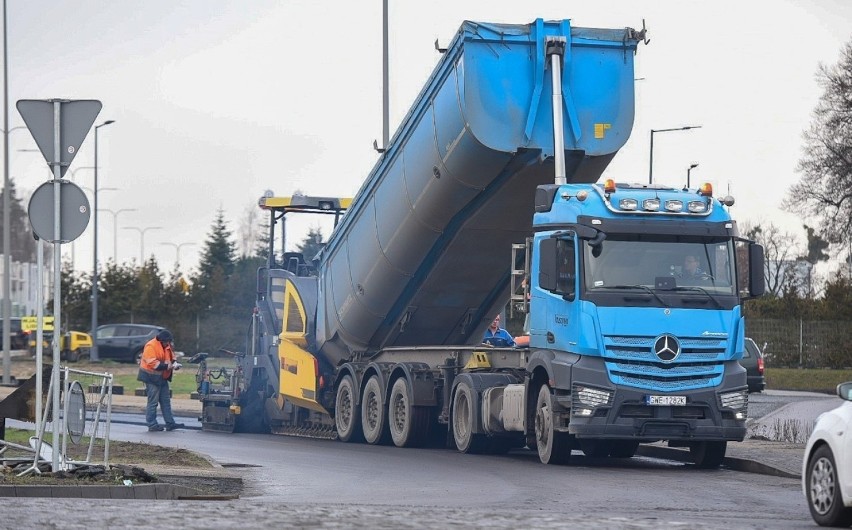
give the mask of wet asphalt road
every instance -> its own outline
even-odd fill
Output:
[[[576,451],[570,465],[562,467],[542,466],[532,452],[524,450],[501,456],[464,455],[447,449],[404,449],[265,435],[231,435],[188,430],[165,433],[148,433],[140,424],[114,423],[112,438],[183,447],[206,453],[218,461],[249,466],[236,469],[247,484],[241,499],[229,501],[87,501],[60,499],[18,499],[0,502],[0,528],[60,527],[65,528],[163,528],[162,515],[168,513],[168,526],[187,528],[267,528],[271,527],[368,528],[442,527],[513,528],[528,527],[617,528],[656,528],[662,526],[690,528],[813,528],[798,481],[725,470],[704,471],[685,464],[647,458],[625,460],[591,459]],[[799,398],[753,395],[751,405],[755,414],[768,415]]]

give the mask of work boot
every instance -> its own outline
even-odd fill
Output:
[[[164,427],[163,426],[158,424],[159,425],[151,426],[148,429],[149,432],[163,431],[164,429]],[[167,429],[170,430],[172,429]]]
[[[172,424],[167,424],[165,428],[166,431],[172,431],[176,429],[183,428],[185,427],[185,425],[181,423],[176,423]]]

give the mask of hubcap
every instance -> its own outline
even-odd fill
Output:
[[[548,404],[543,404],[538,410],[535,419],[535,428],[538,445],[543,448],[548,444],[550,437],[550,414]]]
[[[820,515],[824,515],[831,510],[834,499],[836,483],[834,470],[830,461],[826,457],[821,457],[814,463],[811,475],[810,485],[811,501],[814,508]]]
[[[347,427],[351,424],[352,416],[352,406],[351,395],[347,389],[341,390],[339,408],[340,412],[339,415],[342,425]]]
[[[461,396],[457,405],[455,413],[454,431],[455,431],[459,439],[466,439],[468,431],[467,424],[467,419],[469,412],[469,405],[465,396]]]

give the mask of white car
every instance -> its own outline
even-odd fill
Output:
[[[803,490],[813,519],[821,526],[852,526],[852,431],[852,381],[838,385],[837,394],[846,401],[838,407],[819,416],[805,449],[802,474]]]

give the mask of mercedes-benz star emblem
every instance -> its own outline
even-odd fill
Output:
[[[677,358],[680,353],[680,345],[678,341],[674,336],[668,335],[662,335],[656,339],[654,346],[654,352],[659,359],[664,362],[671,362]]]

